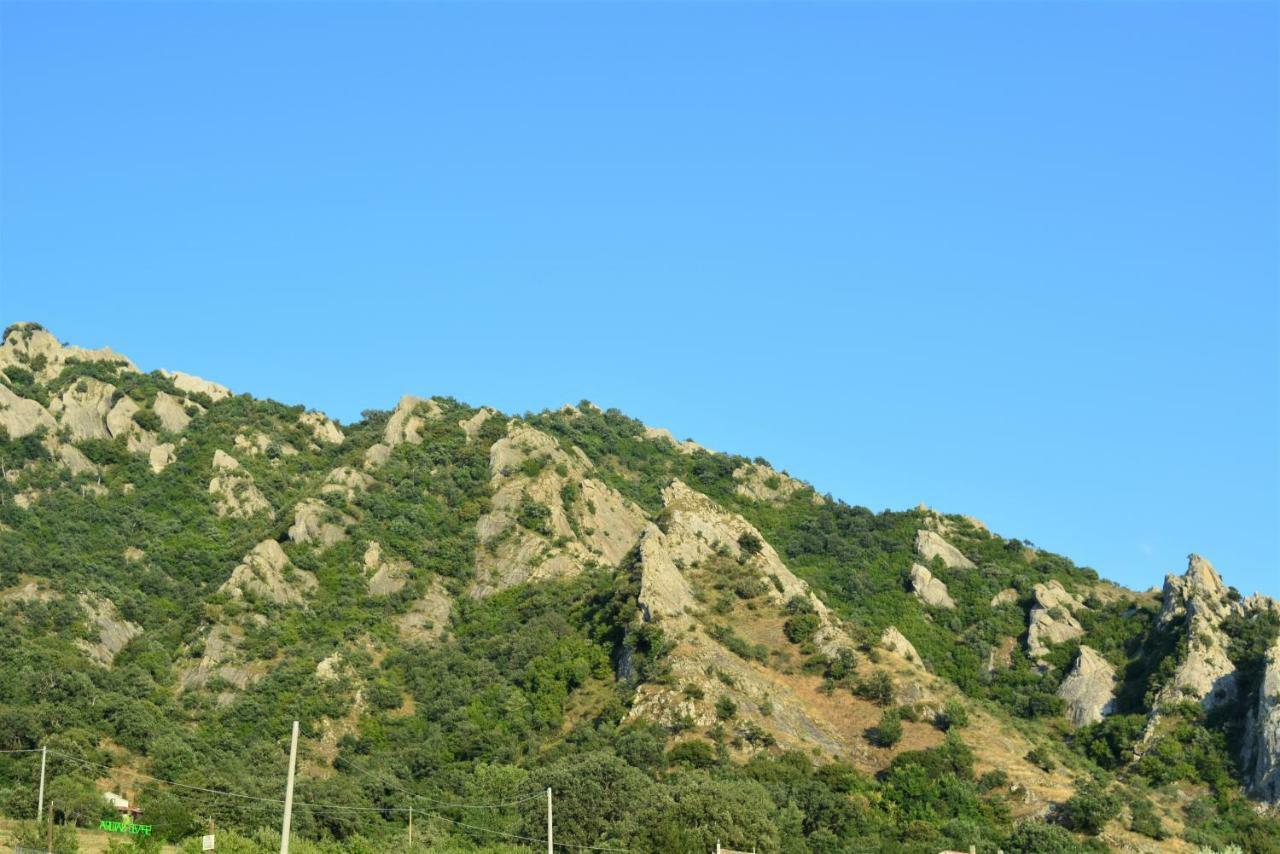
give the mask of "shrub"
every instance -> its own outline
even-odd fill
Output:
[[[749,557],[753,557],[761,552],[763,548],[763,542],[760,537],[751,531],[747,531],[740,535],[738,539],[738,544],[744,556]]]
[[[872,675],[865,679],[859,680],[854,689],[856,695],[882,706],[887,706],[893,703],[896,696],[896,689],[892,680],[888,673],[881,669],[877,669]]]
[[[946,701],[942,710],[935,718],[935,725],[940,729],[945,732],[953,728],[966,726],[968,722],[967,712],[963,705],[956,699]]]
[[[717,701],[715,705],[715,712],[718,720],[725,721],[732,719],[736,716],[738,709],[736,703],[726,695],[722,695]]]
[[[1088,781],[1079,787],[1076,792],[1062,808],[1061,821],[1063,825],[1074,831],[1096,836],[1102,831],[1106,824],[1117,816],[1120,810],[1120,801],[1102,785],[1094,781]]]
[[[882,747],[893,747],[901,740],[903,733],[900,717],[896,710],[891,709],[884,712],[873,733],[875,743]]]

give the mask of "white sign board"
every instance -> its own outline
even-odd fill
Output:
[[[203,835],[201,850],[204,851],[211,851],[215,850],[215,837],[213,834]]]

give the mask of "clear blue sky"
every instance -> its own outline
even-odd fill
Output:
[[[1277,3],[571,3],[0,3],[3,89],[0,320],[37,319],[69,342],[116,347],[146,368],[184,368],[257,395],[310,404],[347,420],[408,393],[449,395],[519,413],[588,398],[717,448],[765,457],[841,498],[877,509],[927,504],[976,516],[1138,588],[1156,584],[1198,550],[1242,590],[1280,594],[1280,423]]]

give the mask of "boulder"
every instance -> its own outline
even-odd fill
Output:
[[[186,412],[187,402],[164,392],[157,392],[153,410],[160,420],[164,430],[174,433],[180,432],[185,429],[193,417]]]
[[[1017,590],[1013,588],[1005,588],[996,594],[990,601],[989,605],[994,608],[1017,603],[1019,599],[1019,594]]]
[[[885,649],[895,653],[910,663],[921,665],[923,661],[913,644],[894,626],[890,626],[885,629],[880,638],[879,645]]]
[[[956,548],[934,531],[923,529],[917,531],[915,543],[915,550],[926,563],[935,557],[939,557],[948,568],[975,569],[975,564],[967,558]]]
[[[1110,663],[1092,648],[1082,645],[1073,667],[1058,689],[1057,695],[1067,702],[1066,715],[1073,725],[1078,727],[1097,722],[1114,709],[1115,670]]]
[[[149,465],[153,473],[159,474],[169,465],[175,461],[175,446],[171,443],[162,443],[151,448],[148,454],[148,459]]]
[[[928,606],[947,609],[955,609],[955,604],[950,596],[946,584],[937,578],[925,567],[915,562],[911,567],[909,576],[912,589],[917,598]]]

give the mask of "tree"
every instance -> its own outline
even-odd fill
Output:
[[[902,739],[903,731],[900,716],[896,709],[889,709],[884,712],[874,731],[874,740],[878,745],[886,748],[895,746]]]
[[[1107,790],[1105,786],[1091,780],[1078,787],[1076,792],[1063,807],[1061,817],[1062,824],[1072,830],[1090,835],[1097,835],[1102,831],[1106,824],[1118,815],[1121,807],[1119,800]]]

